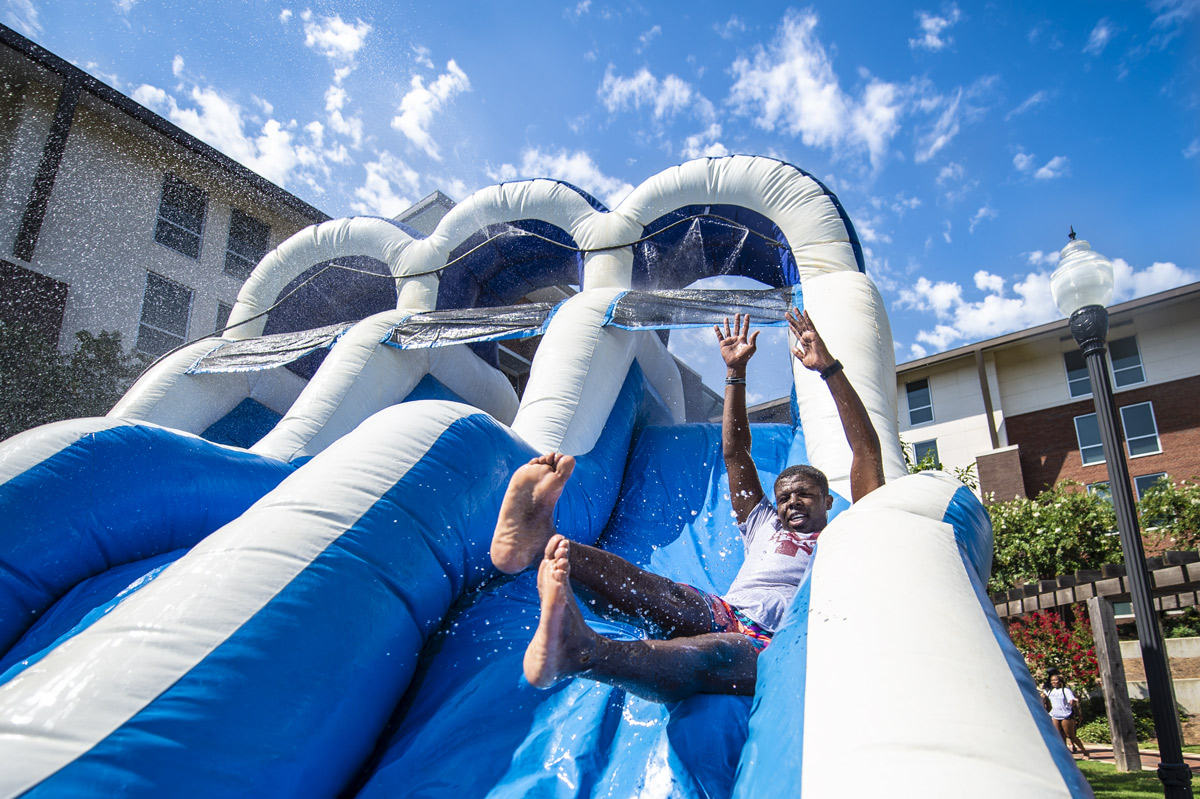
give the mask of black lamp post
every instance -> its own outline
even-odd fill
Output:
[[[1070,328],[1086,359],[1126,569],[1161,759],[1157,772],[1167,799],[1192,798],[1191,769],[1182,761],[1182,739],[1161,628],[1152,601],[1150,583],[1122,441],[1119,435],[1106,354],[1108,314],[1105,306],[1111,301],[1113,290],[1113,271],[1111,262],[1091,249],[1086,241],[1077,239],[1072,228],[1069,243],[1061,252],[1059,264],[1051,278],[1051,290],[1057,307],[1070,318]]]

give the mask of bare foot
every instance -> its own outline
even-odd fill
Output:
[[[493,537],[490,552],[493,564],[501,571],[512,574],[522,571],[537,559],[555,531],[553,524],[553,509],[575,465],[574,457],[558,453],[551,453],[534,459],[517,469],[510,481],[503,500]]]
[[[523,665],[526,679],[535,687],[544,689],[571,675],[585,670],[590,659],[588,653],[596,637],[583,620],[570,585],[569,542],[560,535],[554,535],[546,546],[546,556],[541,562],[538,573],[538,588],[541,601],[541,614],[538,627],[524,655]]]

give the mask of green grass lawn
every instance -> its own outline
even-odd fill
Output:
[[[1078,766],[1093,789],[1096,799],[1160,799],[1163,795],[1163,788],[1154,770],[1144,770],[1140,772],[1117,772],[1114,764],[1083,761],[1077,761]]]

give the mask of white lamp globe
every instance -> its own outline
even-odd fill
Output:
[[[1051,276],[1051,291],[1056,305],[1065,316],[1069,317],[1078,309],[1092,305],[1107,306],[1112,299],[1114,278],[1112,263],[1102,255],[1093,251],[1087,241],[1077,238],[1061,250],[1059,264]]]

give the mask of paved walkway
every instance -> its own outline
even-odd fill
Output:
[[[1087,749],[1093,761],[1115,764],[1114,754],[1112,748],[1096,744],[1088,744]],[[1160,754],[1157,750],[1141,749],[1140,752],[1144,771],[1156,772],[1160,759]],[[1190,766],[1193,775],[1200,775],[1200,754],[1192,753],[1184,753],[1183,758],[1185,763]],[[1075,760],[1083,760],[1082,755],[1075,754]]]

